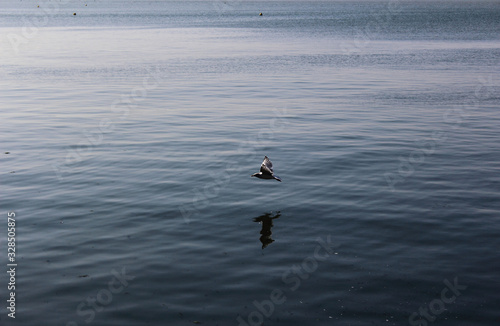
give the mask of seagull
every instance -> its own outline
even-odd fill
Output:
[[[274,175],[272,162],[271,162],[267,156],[265,156],[264,160],[261,165],[260,172],[254,174],[250,176],[252,177],[256,177],[262,179],[274,179],[281,182],[282,181],[278,176]]]

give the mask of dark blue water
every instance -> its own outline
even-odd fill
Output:
[[[253,2],[237,1],[172,2],[168,1],[8,1],[0,3],[0,149],[2,222],[0,226],[3,270],[0,277],[1,325],[491,325],[499,323],[500,229],[500,111],[500,2],[491,1],[324,1]],[[7,218],[15,212],[16,232],[15,320],[9,316]],[[283,182],[251,178],[267,154]]]

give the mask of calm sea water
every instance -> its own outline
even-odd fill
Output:
[[[500,3],[496,1],[287,1],[251,2],[234,0],[193,2],[149,1],[7,1],[0,2],[1,215],[1,325],[496,325],[500,320],[500,253],[500,112]],[[7,212],[16,213],[16,320],[8,316]],[[283,182],[250,178],[267,154]]]

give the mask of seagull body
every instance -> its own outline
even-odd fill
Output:
[[[260,179],[274,179],[281,182],[281,180],[278,176],[274,175],[272,162],[271,162],[267,156],[265,156],[264,160],[261,165],[260,172],[254,174],[250,176],[255,177],[256,177]]]

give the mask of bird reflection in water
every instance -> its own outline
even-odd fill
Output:
[[[262,228],[260,232],[261,235],[260,240],[262,244],[262,249],[266,248],[269,244],[275,241],[271,237],[272,233],[271,229],[273,226],[273,220],[279,218],[281,215],[279,211],[273,216],[272,217],[272,212],[270,213],[266,213],[260,216],[253,219],[254,222],[258,222],[262,224]]]

